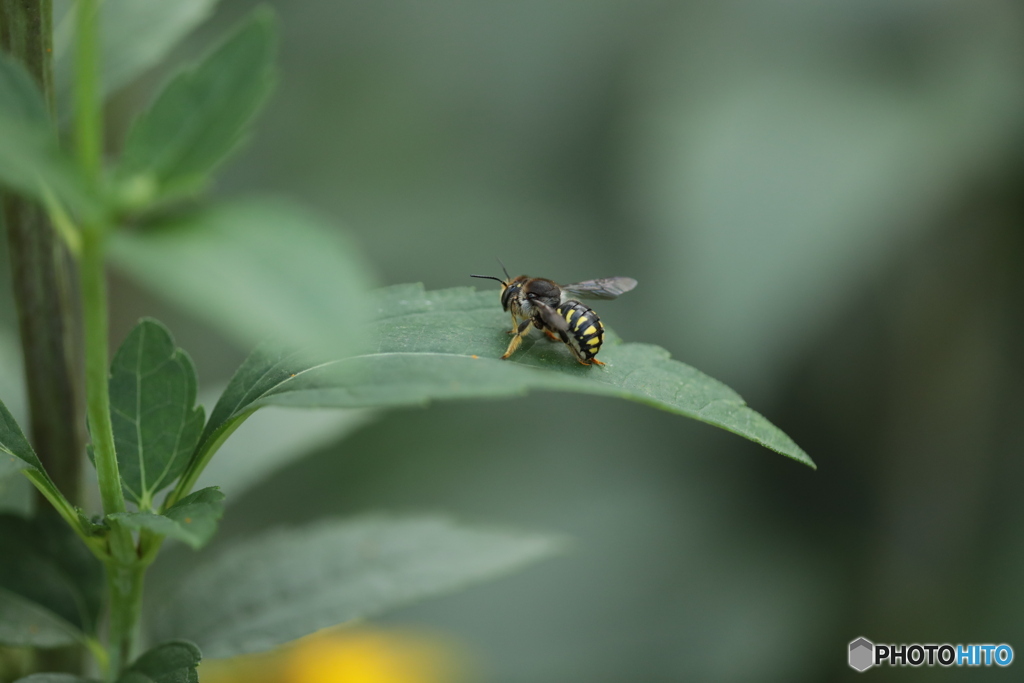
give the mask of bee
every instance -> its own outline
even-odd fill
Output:
[[[590,280],[568,285],[560,285],[551,280],[522,275],[513,279],[502,264],[506,280],[490,276],[474,275],[470,277],[496,280],[502,285],[501,302],[503,309],[511,314],[513,327],[509,332],[513,337],[501,359],[508,359],[518,348],[522,340],[534,327],[543,331],[550,340],[563,342],[572,352],[577,361],[584,365],[605,365],[596,358],[604,339],[604,327],[596,313],[577,299],[613,299],[637,286],[635,278],[615,277]]]

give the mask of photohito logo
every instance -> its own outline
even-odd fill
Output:
[[[955,666],[994,666],[1005,667],[1012,663],[1014,655],[1012,647],[1006,644],[902,644],[898,645],[874,644],[862,636],[849,643],[848,660],[850,667],[860,672],[877,665],[904,666],[939,665],[944,667]]]

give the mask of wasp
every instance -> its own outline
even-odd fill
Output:
[[[596,358],[604,339],[604,327],[596,313],[577,299],[613,299],[637,286],[636,279],[625,277],[602,278],[566,285],[560,285],[549,279],[521,275],[513,279],[502,265],[506,280],[490,276],[474,275],[470,277],[496,280],[502,285],[501,302],[503,309],[511,314],[513,327],[509,332],[513,337],[501,359],[508,359],[518,348],[522,340],[534,327],[543,331],[550,340],[563,342],[572,352],[577,361],[584,365],[605,365]]]

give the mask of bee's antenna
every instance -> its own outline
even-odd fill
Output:
[[[498,262],[501,266],[506,277],[509,281],[512,279],[509,274],[506,267],[500,259],[496,257],[496,258]]]
[[[503,284],[504,286],[505,282],[506,281],[503,281],[499,278],[491,276],[475,275],[470,275],[470,277],[484,279],[491,279],[499,282]]]

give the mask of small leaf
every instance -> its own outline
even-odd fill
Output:
[[[187,34],[210,15],[217,0],[176,0],[172,3],[161,0],[104,0],[99,7],[100,42],[102,46],[101,79],[103,94],[109,94],[126,85],[147,69],[154,66]],[[54,39],[54,72],[58,102],[71,104],[74,74],[74,44],[75,6],[71,5],[58,23]],[[55,8],[55,17],[59,10]]]
[[[0,324],[0,368],[4,368],[4,372],[0,372],[0,395],[8,411],[8,419],[18,423],[28,423],[28,405],[23,369],[23,360],[20,339],[13,318],[13,305],[7,303],[6,308],[8,315],[0,317],[6,324]],[[2,463],[9,459],[4,455],[0,455],[0,472],[4,471]],[[5,286],[4,297],[10,296],[9,289]],[[0,427],[0,433],[4,428]],[[6,297],[4,300],[10,302]]]
[[[194,407],[197,382],[193,365],[187,354],[175,346],[173,338],[163,325],[153,319],[144,319],[135,327],[122,344],[113,359],[109,387],[113,429],[119,468],[125,490],[132,499],[146,509],[156,492],[169,485],[184,471],[203,426],[204,414],[201,407]]]
[[[111,514],[107,517],[130,529],[146,529],[160,535],[184,542],[193,548],[198,549],[207,543],[216,531],[217,523],[223,514],[225,496],[215,487],[209,487],[195,492],[179,501],[163,514],[157,514],[149,512],[131,512]]]
[[[324,522],[301,529],[279,529],[236,545],[189,574],[152,625],[158,634],[179,633],[200,644],[207,656],[217,658],[265,650],[324,628],[373,615],[507,573],[552,554],[561,544],[552,537],[465,527],[443,518],[429,517],[399,519],[376,516],[353,520]]]
[[[0,453],[0,476],[28,467],[43,472],[43,466],[15,420],[4,404],[0,400]]]
[[[31,521],[11,515],[0,515],[0,588],[9,593],[7,604],[21,601],[17,609],[1,609],[0,616],[4,634],[21,633],[18,643],[48,646],[73,642],[81,631],[90,635],[96,631],[103,598],[103,567],[65,523],[50,510]],[[64,636],[60,644],[53,641],[60,632]]]
[[[332,358],[350,355],[362,348],[359,332],[367,318],[366,301],[370,279],[359,250],[341,233],[312,213],[283,201],[252,200],[224,205],[137,232],[120,231],[112,238],[109,251],[119,267],[165,298],[198,315],[248,348],[271,336],[287,345],[324,347]]]
[[[0,184],[40,200],[44,199],[47,187],[76,211],[92,211],[95,205],[73,163],[61,153],[42,97],[32,79],[22,66],[0,52]]]
[[[184,188],[193,188],[204,183],[206,177],[246,136],[250,122],[272,89],[275,33],[271,15],[266,11],[257,11],[199,65],[181,72],[166,86],[149,109],[133,125],[126,141],[117,176],[123,180],[138,176],[152,178],[157,184],[156,195],[177,194]]]
[[[15,420],[4,404],[0,400],[0,477],[18,470],[25,470],[29,478],[36,486],[45,491],[47,496],[52,501],[63,501],[62,495],[44,469],[40,461]]]
[[[176,640],[156,646],[139,657],[118,679],[118,683],[198,683],[198,676],[196,669],[202,658],[199,648],[189,641]]]

